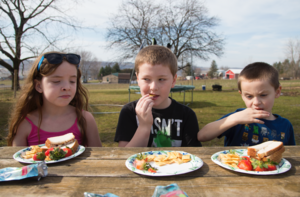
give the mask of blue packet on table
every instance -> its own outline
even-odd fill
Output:
[[[120,197],[118,196],[117,196],[111,193],[107,193],[103,195],[97,194],[92,193],[84,192],[84,197]]]
[[[0,182],[2,181],[6,181],[19,180],[31,177],[38,177],[38,179],[39,181],[41,177],[44,177],[48,175],[47,167],[46,163],[43,161],[38,163],[29,165],[28,166],[18,167],[9,167],[1,169],[0,170]]]
[[[156,186],[154,193],[152,197],[188,197],[188,195],[180,189],[178,185],[175,183],[165,186]]]

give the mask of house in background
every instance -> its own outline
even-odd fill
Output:
[[[112,73],[112,74],[104,76],[103,75],[102,82],[103,83],[118,83],[118,73]]]
[[[102,79],[102,83],[128,83],[129,85],[131,75],[129,74],[131,73],[112,73],[112,74],[104,76]],[[136,76],[135,78],[134,76],[132,80],[136,80]]]
[[[222,79],[226,79],[225,71],[226,72],[225,70],[217,70],[216,74],[214,74],[218,77],[217,78],[221,77]]]
[[[228,69],[225,73],[225,79],[238,79],[239,74],[240,74],[243,69]]]
[[[129,73],[118,73],[118,83],[129,83],[130,81],[131,74]],[[133,78],[132,80],[134,80]]]

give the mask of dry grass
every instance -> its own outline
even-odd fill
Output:
[[[193,82],[195,89],[193,92],[193,103],[191,103],[191,92],[186,92],[185,97],[185,101],[195,112],[197,116],[199,125],[200,128],[208,123],[216,120],[225,114],[231,112],[240,107],[244,107],[244,104],[237,90],[236,81],[234,80],[199,80]],[[90,83],[85,85],[89,91],[89,101],[93,112],[118,112],[121,110],[121,106],[110,106],[113,105],[123,105],[128,103],[128,84],[92,84]],[[300,80],[293,80],[289,81],[281,81],[283,88],[283,95],[275,100],[275,104],[273,109],[273,113],[279,114],[292,122],[295,132],[296,142],[298,146],[300,143],[300,121],[299,117],[300,103],[299,94],[300,96]],[[119,116],[119,113],[107,113],[105,114],[94,114],[94,116],[98,126],[100,137],[104,146],[117,146],[117,143],[113,142]],[[11,108],[16,101],[13,97],[13,93],[10,88],[6,89],[0,88],[0,146],[6,145],[7,127],[8,116]],[[203,143],[204,146],[223,146],[223,139],[215,139],[211,141]],[[178,92],[171,94],[173,98],[180,102],[183,102],[183,93]],[[212,91],[212,84],[221,84],[223,91],[219,92]],[[138,99],[141,95],[131,92],[130,97],[132,101]],[[191,81],[177,81],[177,85],[191,85]],[[202,91],[202,85],[206,85],[206,91]]]

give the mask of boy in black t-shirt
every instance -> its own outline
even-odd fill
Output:
[[[175,86],[177,75],[177,58],[168,48],[156,45],[152,45],[142,49],[138,54],[135,60],[135,69],[138,83],[142,97],[138,100],[129,103],[124,106],[121,111],[114,141],[119,142],[119,147],[166,147],[197,146],[201,146],[201,144],[197,139],[197,135],[199,128],[197,118],[193,110],[188,107],[177,102],[169,97],[170,89]]]

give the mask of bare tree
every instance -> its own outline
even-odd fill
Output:
[[[154,22],[158,22],[160,13],[162,10],[159,6],[154,4],[153,1],[147,0],[142,1],[140,0],[135,0],[131,1],[123,1],[119,8],[118,14],[114,15],[110,20],[110,28],[108,28],[107,39],[109,42],[108,48],[112,47],[119,51],[121,59],[126,59],[134,57],[137,53],[144,39],[148,45],[151,43],[151,39],[157,35],[157,25],[159,25]]]
[[[288,69],[292,76],[296,79],[300,77],[300,40],[298,39],[290,39],[286,44],[286,52],[285,50],[286,56],[288,61],[285,61],[283,65],[286,67],[288,67]]]
[[[146,44],[151,44],[151,39],[156,38],[158,45],[169,46],[178,59],[181,56],[185,54],[193,55],[193,56],[204,60],[208,60],[210,55],[214,54],[219,57],[223,54],[224,38],[214,32],[213,28],[218,25],[218,18],[208,16],[208,12],[205,6],[197,0],[176,0],[160,1],[159,4],[154,1],[144,0],[127,0],[120,6],[118,14],[114,16],[110,19],[110,27],[107,34],[108,47],[122,51],[121,56],[123,59],[135,57],[143,40],[146,40]],[[181,70],[184,66],[179,67]]]
[[[18,75],[20,66],[24,61],[35,57],[46,50],[57,48],[56,43],[61,40],[66,38],[66,33],[77,29],[78,27],[72,18],[67,15],[67,10],[65,5],[61,5],[57,4],[64,1],[50,0],[0,0],[0,52],[7,58],[11,60],[13,65],[8,64],[7,62],[0,58],[0,65],[8,69],[12,76],[12,81],[16,78],[17,86],[19,89],[19,79]],[[14,87],[14,83],[12,83],[12,90]]]
[[[221,66],[220,69],[221,70],[227,71],[229,68],[228,66]]]
[[[87,83],[90,77],[94,79],[97,78],[100,68],[100,63],[97,59],[91,52],[82,50],[77,52],[81,57],[80,65],[80,69],[82,73],[82,78],[84,83]]]
[[[202,71],[200,67],[196,67],[194,68],[195,76],[200,76]]]

